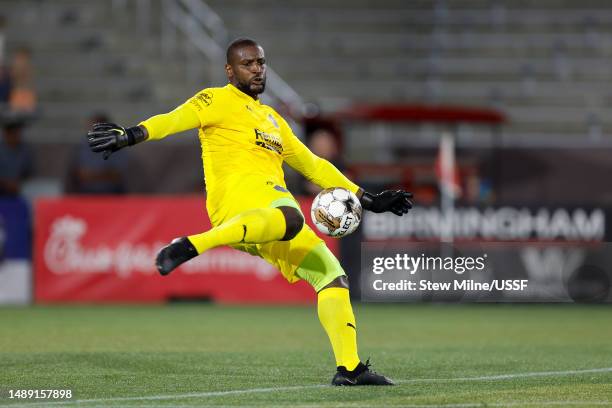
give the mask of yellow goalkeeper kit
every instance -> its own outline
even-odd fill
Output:
[[[206,207],[213,226],[217,226],[236,215],[252,209],[286,206],[299,207],[296,201],[286,187],[282,167],[284,161],[309,180],[323,188],[342,187],[356,193],[359,187],[349,180],[328,161],[316,156],[296,137],[287,123],[275,110],[228,84],[224,87],[204,89],[171,112],[153,117],[141,123],[147,130],[150,140],[161,139],[171,134],[199,127],[199,137],[201,144],[207,195]],[[318,291],[336,277],[345,274],[339,264],[325,265],[324,269],[337,271],[334,276],[312,273],[311,268],[303,266],[319,263],[337,263],[336,258],[326,253],[327,248],[308,226],[304,226],[296,237],[288,241],[277,241],[261,244],[236,244],[235,248],[260,256],[276,266],[290,283],[303,277]],[[316,258],[310,262],[303,262],[307,255]]]

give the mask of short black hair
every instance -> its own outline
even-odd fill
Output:
[[[259,46],[259,44],[254,40],[250,38],[242,37],[244,38],[238,38],[234,40],[228,45],[226,53],[226,61],[229,65],[231,56],[236,49],[246,46]]]

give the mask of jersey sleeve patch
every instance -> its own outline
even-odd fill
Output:
[[[195,107],[198,112],[205,108],[209,106],[213,103],[213,96],[212,92],[208,91],[202,91],[191,98],[189,102]]]

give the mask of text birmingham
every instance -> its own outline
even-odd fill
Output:
[[[485,208],[467,207],[457,208],[451,213],[444,212],[435,207],[416,207],[411,210],[409,217],[403,217],[399,220],[391,214],[368,214],[364,219],[364,234],[367,239],[403,238],[432,239],[451,235],[460,239],[528,240],[528,239],[582,241],[602,241],[605,233],[605,212],[598,208],[590,210],[579,208],[571,210],[560,208],[554,210],[543,208],[536,210],[507,206],[496,208]]]

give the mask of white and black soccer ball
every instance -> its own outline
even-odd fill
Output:
[[[324,189],[314,198],[311,208],[311,217],[313,222],[319,231],[332,237],[339,238],[347,235],[356,230],[360,223],[362,214],[362,207],[356,195],[347,189],[339,187]]]

